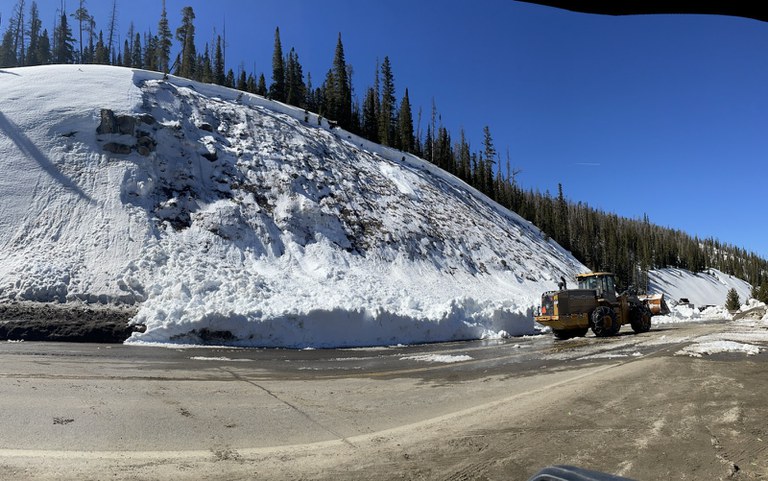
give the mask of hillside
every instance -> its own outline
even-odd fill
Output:
[[[147,325],[147,333],[134,335],[133,341],[222,342],[260,346],[320,347],[440,341],[534,332],[530,311],[538,302],[541,291],[554,288],[560,275],[569,278],[586,268],[530,224],[452,176],[411,155],[372,144],[331,125],[318,116],[246,93],[149,72],[115,67],[70,65],[5,69],[0,97],[0,162],[6,175],[0,181],[0,298],[6,300],[139,305],[134,322]]]
[[[750,298],[752,286],[746,282],[733,276],[725,274],[715,269],[708,269],[702,272],[694,273],[683,269],[673,268],[657,269],[649,272],[649,292],[656,293],[662,293],[673,303],[678,301],[682,298],[687,298],[695,307],[714,306],[725,306],[727,292],[733,287],[738,292],[740,300],[744,303]]]

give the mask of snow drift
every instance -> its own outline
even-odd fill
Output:
[[[411,155],[378,146],[339,129],[317,115],[237,91],[144,71],[102,66],[49,66],[0,70],[0,163],[5,174],[0,180],[0,300],[141,304],[134,322],[146,324],[147,332],[133,336],[132,341],[218,342],[256,346],[321,347],[426,342],[528,333],[535,331],[531,313],[542,291],[556,287],[556,280],[587,269],[529,223],[448,174]]]

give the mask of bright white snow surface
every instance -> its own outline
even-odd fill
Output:
[[[724,306],[728,291],[734,287],[738,293],[742,304],[750,298],[752,286],[745,281],[712,268],[699,273],[694,273],[680,268],[665,268],[649,271],[649,292],[656,293],[663,293],[669,304],[675,304],[682,298],[686,298],[697,308],[707,306]]]
[[[147,324],[147,332],[133,336],[131,342],[219,342],[252,346],[313,347],[381,345],[516,335],[536,332],[530,311],[561,275],[569,279],[586,269],[567,252],[542,236],[539,230],[454,177],[415,157],[371,143],[332,126],[314,114],[229,89],[118,67],[67,65],[0,70],[0,167],[0,299],[141,303],[135,322]],[[101,109],[112,109],[116,115],[145,116],[129,134],[97,133]],[[112,154],[101,147],[110,142],[134,147],[129,154]],[[140,156],[136,147],[139,137],[149,137],[155,150]]]

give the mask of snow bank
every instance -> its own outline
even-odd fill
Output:
[[[103,66],[69,65],[4,70],[0,120],[0,194],[5,201],[0,214],[0,299],[70,302],[132,303],[142,305],[134,321],[147,325],[146,333],[134,335],[130,342],[209,343],[256,346],[315,347],[381,345],[496,337],[537,332],[531,314],[543,291],[555,288],[560,275],[569,279],[587,269],[535,227],[472,188],[421,159],[367,141],[332,126],[317,115],[237,91],[143,71]],[[95,132],[108,108],[127,122],[125,131]]]
[[[670,308],[670,312],[668,315],[654,316],[652,322],[655,324],[670,324],[684,322],[691,322],[715,320],[732,320],[732,315],[722,306],[714,306],[708,307],[702,311],[695,307],[691,307],[687,305],[678,305]]]
[[[728,291],[732,288],[736,289],[742,302],[746,302],[750,298],[752,285],[733,276],[728,275],[716,269],[711,268],[699,273],[694,273],[685,269],[673,268],[666,268],[649,271],[649,293],[663,293],[670,305],[677,303],[682,298],[687,298],[695,307],[712,306],[724,306]]]

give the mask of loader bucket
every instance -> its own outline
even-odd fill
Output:
[[[652,295],[639,296],[639,299],[647,304],[651,311],[652,315],[664,315],[669,314],[670,310],[665,301],[663,294],[654,294]]]

